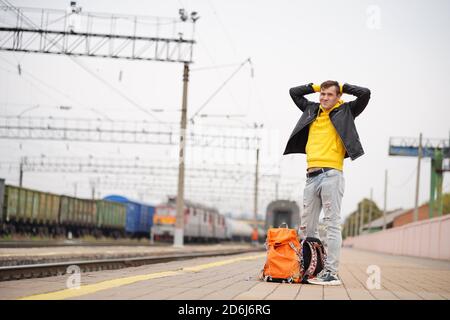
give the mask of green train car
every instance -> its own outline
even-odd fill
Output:
[[[58,195],[4,184],[4,180],[0,179],[0,234],[10,234],[19,233],[49,235],[66,235],[71,234],[76,237],[84,235],[92,235],[97,237],[102,235],[111,236],[115,238],[125,236],[126,208],[124,204],[101,200],[80,199],[63,195]]]
[[[96,222],[96,206],[94,200],[81,199],[65,196],[60,196],[60,209],[59,224],[67,226],[73,226],[94,227]]]
[[[36,191],[29,189],[6,185],[4,195],[4,204],[5,208],[3,217],[3,221],[8,222],[12,221],[25,223],[48,224],[56,224],[60,221],[58,220],[60,201],[60,196],[53,194]]]
[[[126,207],[124,204],[102,200],[96,200],[97,216],[96,222],[97,228],[104,230],[108,233],[111,233],[116,236],[117,232],[123,231],[125,229],[126,219]]]

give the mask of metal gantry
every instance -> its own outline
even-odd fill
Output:
[[[443,213],[443,201],[442,194],[443,172],[450,171],[449,168],[443,167],[443,159],[450,159],[450,140],[442,139],[431,139],[411,138],[404,138],[395,137],[390,138],[389,149],[389,155],[396,156],[418,157],[421,158],[426,157],[431,159],[430,189],[429,210],[429,217],[432,218],[436,214],[440,217]],[[417,219],[416,214],[414,219]],[[420,168],[420,163],[418,167]]]
[[[86,157],[49,157],[45,156],[35,157],[29,156],[22,158],[19,165],[22,172],[51,172],[74,173],[95,173],[122,175],[135,175],[146,177],[159,176],[167,176],[174,177],[178,166],[165,162],[157,161],[149,159],[136,158],[108,158]],[[253,165],[238,164],[232,166],[228,164],[210,164],[211,168],[200,164],[186,164],[192,174],[192,177],[225,180],[238,181],[245,178],[248,180],[255,175],[252,169]],[[265,175],[262,178],[267,180],[268,177],[274,177]],[[9,162],[4,164],[9,165],[14,164]]]
[[[0,138],[7,139],[38,140],[69,141],[108,143],[118,143],[156,145],[178,145],[180,132],[176,125],[167,123],[142,121],[114,121],[98,119],[53,118],[35,117],[0,117]],[[204,147],[230,149],[256,150],[260,139],[257,135],[255,130],[249,128],[237,130],[218,130],[217,128],[196,126],[185,131],[187,145],[194,147]]]
[[[159,61],[186,63],[192,63],[192,52],[195,41],[190,39],[184,39],[184,35],[181,31],[181,21],[177,19],[87,12],[82,12],[79,7],[64,10],[25,8],[18,8],[6,5],[1,5],[0,9],[5,17],[0,25],[0,50],[34,53],[42,53],[75,56],[79,56],[136,60]]]

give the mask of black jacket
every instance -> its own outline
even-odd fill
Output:
[[[330,111],[330,119],[341,139],[344,145],[346,152],[344,158],[350,157],[353,161],[364,154],[364,152],[355,125],[354,120],[365,108],[369,101],[371,93],[369,89],[345,83],[342,89],[343,93],[350,94],[358,97],[354,101],[346,102],[339,107]],[[311,84],[291,88],[289,92],[292,98],[295,103],[303,113],[296,125],[288,141],[284,154],[297,153],[306,153],[305,148],[307,143],[309,131],[309,124],[313,122],[318,114],[320,103],[312,102],[303,97],[307,94],[314,93],[314,90]]]

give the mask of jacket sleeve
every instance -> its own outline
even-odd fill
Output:
[[[301,111],[304,112],[307,106],[314,103],[308,100],[304,97],[304,95],[312,93],[316,92],[315,91],[312,83],[309,84],[291,88],[289,91],[290,95],[294,102]]]
[[[370,98],[371,92],[370,90],[366,88],[348,84],[349,83],[345,83],[342,88],[342,92],[348,94],[353,95],[357,97],[354,101],[349,102],[350,109],[354,118],[356,118],[366,107],[368,103]]]

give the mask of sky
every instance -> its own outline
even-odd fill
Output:
[[[195,26],[195,40],[188,92],[188,119],[204,105],[199,114],[207,114],[188,123],[188,128],[199,132],[235,135],[261,135],[259,214],[263,215],[268,203],[274,199],[278,181],[278,198],[296,200],[301,207],[306,168],[305,154],[282,155],[286,142],[301,113],[289,96],[289,88],[308,83],[319,83],[330,79],[369,88],[373,94],[366,109],[355,121],[366,154],[354,161],[344,160],[345,189],[341,215],[345,217],[356,209],[358,202],[373,190],[373,199],[381,209],[384,205],[384,176],[388,170],[387,210],[414,207],[417,158],[388,156],[390,137],[418,137],[422,132],[424,139],[450,139],[450,111],[446,89],[449,85],[450,63],[449,59],[450,1],[407,1],[250,1],[186,0],[146,1],[92,1],[77,1],[83,12],[178,18],[178,10],[197,11],[200,17]],[[150,121],[152,128],[161,128],[161,122],[170,123],[170,129],[178,133],[182,95],[182,64],[178,63],[91,58],[0,51],[0,116],[49,117]],[[234,214],[253,213],[255,151],[193,147],[186,150],[187,198],[217,207],[220,211]],[[0,139],[0,175],[7,183],[18,184],[17,164],[21,157],[41,156],[74,159],[90,157],[128,160],[138,157],[140,163],[177,165],[178,147],[173,146]],[[156,203],[175,190],[177,174],[173,173],[151,177],[120,175],[25,172],[24,186],[59,193],[90,197],[90,186],[97,181],[106,181],[96,187],[96,196],[118,193]],[[430,159],[423,159],[421,166],[419,204],[428,201],[430,185]],[[66,10],[70,1],[9,1],[13,6]],[[221,170],[247,170],[248,174],[224,181],[216,176]],[[205,180],[195,171],[188,172],[190,167],[215,169]],[[1,10],[0,25],[11,23],[11,17]],[[161,28],[160,32],[168,36],[177,36],[177,30]],[[444,173],[444,192],[450,192],[449,174]],[[187,39],[192,34],[190,28],[180,25]],[[318,102],[318,94],[311,94],[308,99]],[[353,96],[343,95],[343,101],[354,100]],[[251,129],[255,124],[264,125],[259,130]],[[57,109],[60,105],[70,106],[69,110]],[[106,25],[94,25],[99,30]],[[19,76],[18,64],[23,72]],[[251,63],[244,63],[250,57]]]

